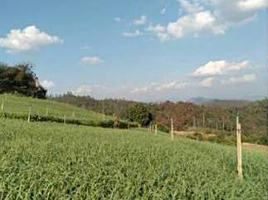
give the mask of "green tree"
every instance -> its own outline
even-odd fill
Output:
[[[17,93],[29,96],[40,98],[44,98],[46,97],[46,93],[47,91],[40,85],[37,77],[35,73],[33,72],[32,67],[30,64],[24,63],[13,66],[9,66],[5,64],[0,64],[0,93]]]
[[[150,124],[150,123],[153,119],[153,117],[149,110],[145,105],[141,104],[135,104],[131,106],[130,106],[128,110],[127,109],[128,117],[126,118],[132,122],[136,122],[140,124],[141,126],[145,126]]]

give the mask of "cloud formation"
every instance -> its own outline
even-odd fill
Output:
[[[167,26],[167,32],[175,38],[181,38],[186,36],[190,36],[197,37],[204,34],[206,35],[209,34],[215,35],[224,34],[230,27],[246,22],[250,21],[256,17],[259,10],[268,6],[266,0],[187,0],[178,0],[184,14],[184,15],[179,17],[175,22],[170,22]]]
[[[147,17],[144,15],[143,14],[140,18],[133,21],[133,24],[137,26],[145,25],[147,22]]]
[[[40,84],[44,87],[44,88],[48,90],[49,89],[53,88],[55,85],[53,81],[49,80],[43,80],[43,82],[42,80]]]
[[[215,81],[215,77],[210,77],[206,78],[200,81],[199,84],[201,87],[211,87],[213,84],[214,79]]]
[[[95,93],[100,93],[98,92],[103,91],[107,88],[105,86],[101,85],[80,85],[77,89],[73,91],[73,94],[79,96],[91,95]]]
[[[143,35],[143,33],[138,30],[137,30],[133,32],[123,32],[122,35],[127,38],[133,38],[138,37]]]
[[[166,27],[165,27],[160,24],[158,24],[154,26],[151,23],[147,29],[147,31],[151,32],[154,35],[161,41],[164,41],[162,42],[169,40],[170,38],[169,34],[166,31]]]
[[[243,83],[252,82],[256,80],[256,78],[255,74],[245,74],[241,76],[231,77],[226,80],[222,80],[222,84],[230,84]]]
[[[141,87],[134,88],[131,92],[133,94],[140,94],[150,92],[161,92],[173,90],[178,90],[183,89],[189,84],[185,82],[181,82],[171,81],[172,82],[160,83],[151,83],[150,85]]]
[[[88,65],[96,65],[102,63],[102,60],[97,56],[86,56],[88,57],[84,57],[81,59],[81,63]]]
[[[201,77],[214,76],[223,75],[231,71],[238,71],[249,68],[250,66],[249,62],[248,61],[238,62],[229,62],[224,60],[221,60],[217,61],[210,61],[204,65],[199,67],[198,69],[194,71],[193,76],[197,77]]]
[[[45,32],[41,31],[37,28],[34,26],[29,26],[22,30],[18,29],[13,29],[4,37],[0,38],[0,47],[6,49],[8,53],[14,53],[25,52],[29,51],[38,50],[40,47],[63,42],[64,41],[57,36],[54,36],[50,35]]]

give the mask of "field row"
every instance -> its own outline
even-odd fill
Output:
[[[265,155],[254,152],[244,152],[243,156],[244,166],[244,180],[238,180],[235,170],[235,148],[221,145],[195,141],[182,138],[175,138],[173,142],[166,134],[160,133],[156,135],[140,129],[132,130],[119,130],[46,123],[34,123],[30,124],[17,120],[0,120],[0,199],[114,199],[194,199],[199,200],[206,199],[261,200],[267,199],[267,159]]]

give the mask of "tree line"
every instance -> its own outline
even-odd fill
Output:
[[[188,102],[175,102],[167,101],[159,103],[147,103],[130,101],[123,99],[108,99],[98,100],[88,96],[76,96],[69,92],[69,93],[53,97],[52,99],[58,101],[86,108],[93,111],[115,116],[121,119],[126,119],[130,121],[135,121],[139,123],[143,126],[147,126],[150,124],[158,124],[161,130],[169,131],[170,124],[170,120],[172,117],[174,124],[174,131],[183,131],[195,128],[204,128],[209,130],[213,130],[217,133],[219,137],[233,138],[235,129],[235,118],[238,113],[240,116],[242,127],[243,137],[245,137],[245,141],[254,142],[265,144],[267,143],[266,127],[267,125],[266,114],[268,100],[266,99],[249,103],[241,106],[233,105],[228,105],[224,102],[216,105],[214,104],[198,105]]]

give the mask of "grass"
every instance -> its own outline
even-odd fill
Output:
[[[200,142],[176,137],[173,142],[166,134],[160,133],[156,135],[141,129],[133,130],[120,130],[47,123],[28,123],[18,120],[0,119],[0,199],[138,199],[215,200],[267,200],[267,159],[264,154],[246,150],[243,154],[243,160],[244,180],[239,180],[236,175],[235,168],[235,148],[206,142]]]
[[[81,108],[66,104],[53,101],[37,99],[34,99],[30,97],[17,96],[13,95],[5,94],[0,94],[0,110],[2,106],[3,103],[4,107],[3,112],[21,114],[27,114],[29,113],[29,109],[31,106],[31,113],[43,116],[47,115],[57,117],[64,118],[65,115],[67,119],[87,120],[96,121],[101,121],[103,120],[103,116],[102,114],[93,112],[86,109]],[[106,117],[107,119],[111,119],[111,117],[107,116]]]

